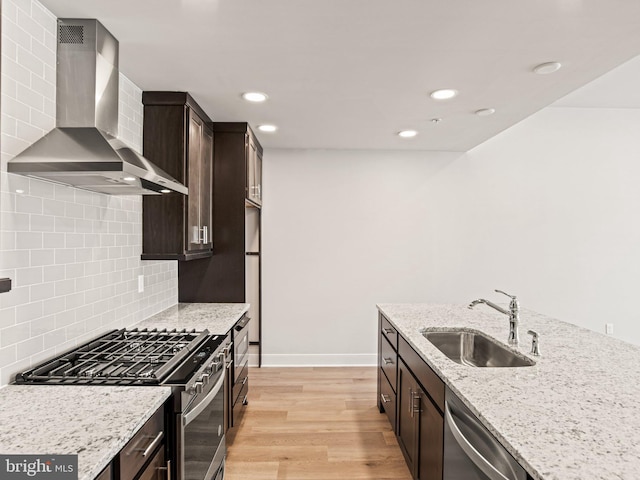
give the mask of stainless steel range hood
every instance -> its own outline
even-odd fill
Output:
[[[118,42],[97,19],[59,19],[57,35],[57,97],[56,128],[8,162],[8,172],[31,176],[96,192],[118,195],[177,193],[188,194],[187,188],[162,170],[117,139],[119,75],[118,66]]]

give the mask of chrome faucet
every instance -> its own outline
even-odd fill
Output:
[[[507,310],[486,299],[478,299],[471,302],[468,306],[471,310],[475,305],[483,303],[504,314],[509,316],[509,330],[508,343],[511,345],[517,346],[519,342],[518,328],[519,320],[519,303],[516,296],[510,295],[500,290],[495,289],[495,292],[501,293],[511,298],[509,306],[509,310]]]

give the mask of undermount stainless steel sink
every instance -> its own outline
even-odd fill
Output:
[[[445,355],[456,363],[476,367],[523,367],[535,365],[535,361],[502,345],[479,331],[467,330],[455,330],[443,331],[423,330],[421,334]]]

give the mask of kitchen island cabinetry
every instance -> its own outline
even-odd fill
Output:
[[[143,92],[144,114],[143,155],[179,181],[185,184],[189,190],[188,196],[179,195],[143,196],[143,248],[142,259],[167,259],[190,260],[212,256],[212,222],[213,154],[214,142],[211,120],[187,92]]]
[[[413,478],[417,480],[442,480],[444,423],[443,419],[444,397],[444,384],[383,315],[379,313],[379,340],[378,399],[379,409],[387,414]]]

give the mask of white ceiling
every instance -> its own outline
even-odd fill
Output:
[[[189,91],[215,121],[247,121],[253,126],[270,122],[280,127],[276,134],[258,133],[262,145],[270,148],[396,149],[466,151],[640,53],[640,1],[630,0],[263,0],[39,0],[58,17],[98,18],[120,42],[120,70],[143,89]],[[437,102],[429,98],[429,92],[446,86],[461,91],[454,100]],[[551,75],[534,75],[531,68],[547,61],[562,61],[563,69]],[[248,104],[239,97],[242,91],[265,91],[270,97],[265,104]],[[568,96],[556,105],[583,104],[592,93],[585,89],[583,96]],[[628,107],[628,99],[614,92],[598,99]],[[394,134],[406,128],[421,132],[413,139],[401,139]],[[472,113],[480,108],[496,108],[494,116],[480,118]],[[637,61],[629,69],[638,73]],[[431,118],[443,119],[436,125]]]

